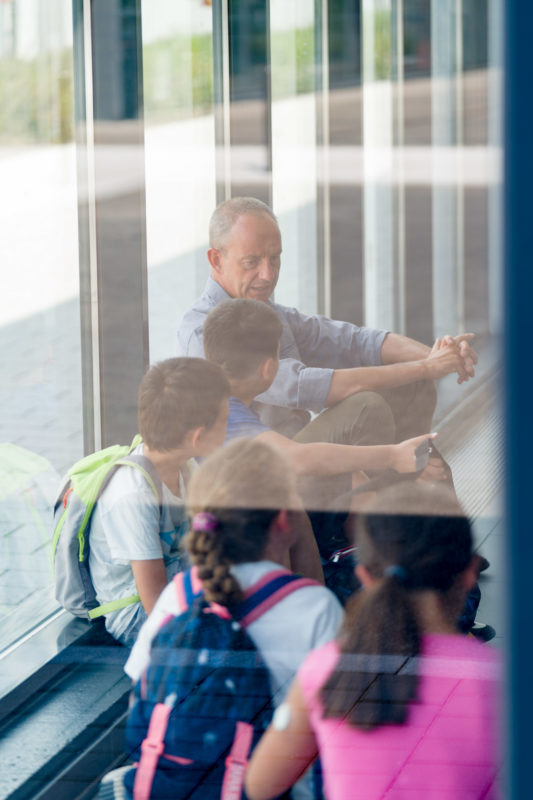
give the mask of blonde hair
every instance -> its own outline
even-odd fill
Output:
[[[193,526],[185,538],[185,545],[193,564],[197,565],[207,599],[222,605],[230,605],[242,601],[242,590],[230,571],[231,564],[261,560],[267,544],[271,525],[280,510],[289,508],[293,486],[292,474],[284,457],[268,445],[253,439],[236,439],[204,461],[192,478],[188,493],[188,506],[191,517],[201,512],[209,512],[215,519],[214,530],[195,530]]]

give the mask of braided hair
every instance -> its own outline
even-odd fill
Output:
[[[368,730],[384,724],[402,724],[407,720],[408,703],[417,697],[418,676],[412,668],[402,671],[407,659],[420,655],[422,628],[417,612],[416,593],[428,590],[436,593],[446,614],[452,618],[457,604],[458,577],[470,564],[472,557],[472,541],[470,524],[455,501],[438,487],[401,484],[378,495],[371,508],[355,521],[358,560],[376,580],[376,584],[355,596],[349,604],[339,641],[340,657],[335,669],[325,683],[321,691],[325,717],[340,717],[357,727]]]
[[[193,564],[197,565],[207,600],[226,606],[234,604],[244,599],[241,588],[231,571],[231,565],[261,560],[267,545],[271,526],[280,510],[289,508],[293,483],[289,468],[283,456],[264,443],[251,439],[236,439],[204,461],[192,478],[188,491],[189,509],[192,518],[189,532],[185,539],[185,546]]]

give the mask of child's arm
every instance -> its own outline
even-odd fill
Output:
[[[254,751],[247,770],[245,785],[246,793],[250,800],[269,800],[280,795],[294,785],[316,757],[318,752],[316,740],[310,725],[304,698],[298,679],[296,677],[285,701],[276,712],[273,720]]]
[[[301,574],[305,577],[311,578],[323,584],[325,584],[319,551],[309,518],[304,508],[300,496],[295,491],[291,500],[292,504],[289,517],[292,529],[295,534],[295,540],[289,551],[290,563],[290,568],[293,572]]]
[[[150,614],[159,596],[167,584],[167,576],[163,559],[158,558],[147,560],[134,560],[130,561],[133,574],[142,605],[147,614]]]
[[[393,469],[402,473],[415,472],[415,448],[425,440],[434,438],[436,434],[426,434],[395,444],[367,446],[347,445],[321,442],[313,443],[298,443],[274,431],[260,433],[256,438],[263,441],[277,449],[283,451],[294,471],[299,475],[333,475],[371,469]]]

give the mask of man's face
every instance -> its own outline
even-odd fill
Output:
[[[281,249],[281,237],[278,227],[268,214],[264,213],[239,216],[222,249],[210,249],[208,255],[215,279],[232,298],[244,298],[262,301],[267,301],[275,288],[279,276]]]

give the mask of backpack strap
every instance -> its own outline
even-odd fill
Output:
[[[120,466],[127,466],[132,467],[140,471],[143,475],[153,492],[160,508],[162,504],[162,483],[160,477],[151,461],[143,455],[131,453],[116,461],[112,468],[109,472],[99,491],[99,497],[109,481],[116,471]],[[135,594],[130,596],[109,602],[92,609],[88,610],[88,616],[91,621],[110,613],[121,609],[139,602],[140,598],[139,594]],[[131,448],[133,449],[142,441],[139,436],[134,438]]]
[[[309,586],[321,586],[318,582],[312,579],[300,577],[286,570],[280,569],[268,573],[245,592],[245,598],[243,602],[230,608],[231,616],[240,623],[241,627],[246,628],[288,595],[301,588]]]
[[[248,757],[252,745],[254,729],[251,724],[240,721],[236,723],[236,730],[231,750],[225,762],[226,767],[222,784],[221,792],[220,796],[221,800],[239,800],[242,796],[242,789],[244,782],[244,775],[248,761]]]
[[[198,576],[198,567],[194,565],[191,569],[176,574],[173,579],[173,583],[176,591],[178,608],[180,613],[184,612],[193,605],[195,599],[199,597],[203,594],[202,584]]]
[[[122,465],[134,467],[140,471],[150,486],[160,506],[162,505],[162,482],[160,477],[152,462],[146,456],[131,453],[116,461],[114,467],[122,466]],[[106,482],[114,473],[112,470],[109,478],[106,478]]]
[[[164,739],[167,730],[169,717],[173,706],[166,703],[158,703],[154,706],[151,716],[147,734],[141,746],[141,754],[140,761],[137,767],[133,789],[133,800],[149,800],[154,777],[160,756],[162,756],[181,765],[187,765],[194,763],[189,759],[164,754]]]

